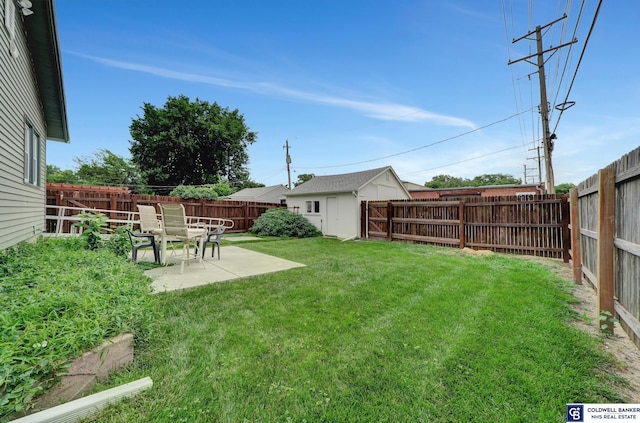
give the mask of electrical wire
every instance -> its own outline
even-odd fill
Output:
[[[381,160],[406,154],[456,139],[495,125],[506,121],[525,113],[529,112],[531,110],[525,110],[483,126],[474,129],[463,133],[428,144],[408,150],[401,152],[381,157],[355,162],[337,165],[323,166],[296,166],[296,169],[324,169],[342,167],[357,165]]]
[[[521,147],[519,146],[513,146],[515,147],[510,147],[489,153],[483,155],[477,156],[467,159],[462,160],[431,168],[418,171],[412,173],[408,173],[408,175],[414,175],[412,174],[422,173],[450,166],[483,158],[500,153],[511,150],[516,149]]]
[[[587,46],[591,35],[595,26],[603,0],[599,0],[595,13],[584,44],[579,58],[576,67],[575,71],[565,97],[564,102],[565,103],[568,101],[569,95],[575,81],[577,73],[584,55]],[[551,133],[555,133],[558,126],[561,118],[563,114],[563,110],[561,108],[559,115],[553,130]]]
[[[573,51],[574,43],[568,46],[567,58],[564,65],[563,69],[553,101],[550,115],[550,119],[552,119],[554,114],[555,106],[558,104],[557,101],[562,85],[562,81],[564,81],[565,74],[569,64],[569,60],[571,55]],[[575,40],[579,26],[582,20],[585,5],[586,1],[582,0],[581,6],[578,15],[571,40]]]

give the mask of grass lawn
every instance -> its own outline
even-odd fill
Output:
[[[206,421],[235,422],[351,422],[564,421],[566,402],[597,403],[625,402],[613,389],[621,380],[611,370],[611,363],[601,352],[601,343],[569,325],[576,316],[570,307],[570,284],[537,264],[499,255],[476,257],[454,250],[398,243],[348,242],[319,238],[245,243],[243,247],[306,264],[307,267],[189,290],[158,295],[161,318],[152,329],[150,347],[138,352],[136,363],[129,371],[115,376],[103,389],[147,376],[154,380],[153,388],[94,417],[97,422],[187,422]]]

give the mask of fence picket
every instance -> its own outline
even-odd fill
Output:
[[[362,220],[363,224],[362,232],[367,238],[394,240],[418,243],[486,249],[502,252],[568,259],[567,231],[568,221],[568,208],[562,206],[567,196],[557,195],[547,195],[540,197],[531,198],[521,197],[487,197],[438,200],[367,201],[366,218]]]

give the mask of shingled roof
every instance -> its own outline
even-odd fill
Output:
[[[388,170],[393,171],[390,166],[363,171],[336,175],[316,176],[310,180],[298,186],[289,192],[287,196],[303,194],[332,193],[358,191],[374,178]]]

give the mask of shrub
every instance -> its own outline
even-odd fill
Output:
[[[308,219],[301,215],[290,211],[286,209],[270,209],[258,218],[250,230],[251,233],[267,236],[288,237],[304,238],[323,235]]]
[[[95,214],[87,212],[83,212],[79,214],[81,218],[80,222],[75,223],[74,226],[84,228],[80,238],[85,239],[87,248],[91,250],[95,250],[101,247],[104,241],[101,236],[102,232],[107,230],[107,216],[101,213],[97,213]]]
[[[199,199],[216,200],[218,197],[218,193],[214,190],[212,185],[207,185],[199,187],[179,185],[170,192],[169,196],[179,197],[185,199]]]
[[[96,213],[80,212],[81,221],[74,224],[73,226],[82,227],[83,231],[80,238],[85,241],[87,249],[96,250],[104,247],[116,255],[126,257],[131,248],[126,226],[121,226],[113,230],[108,227],[107,216],[101,213]],[[111,232],[111,236],[105,240],[101,234]]]
[[[149,332],[154,313],[153,298],[150,294],[150,279],[128,260],[113,254],[106,248],[87,250],[82,238],[61,239],[46,238],[34,243],[22,243],[0,253],[0,365],[0,421],[12,413],[28,409],[32,399],[53,384],[71,360],[108,339],[124,332],[134,333],[137,343],[148,342]]]
[[[128,235],[126,226],[118,226],[109,238],[104,244],[107,249],[115,254],[115,255],[123,257],[127,257],[129,252],[131,251],[131,242]]]

